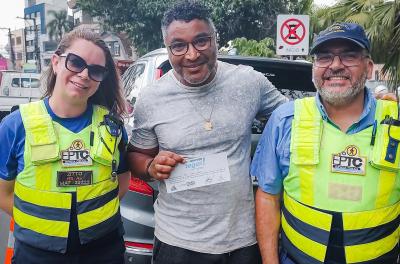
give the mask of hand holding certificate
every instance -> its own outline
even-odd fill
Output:
[[[172,172],[169,178],[164,180],[168,193],[171,193],[186,190],[204,186],[230,181],[230,176],[227,158],[227,153],[223,153],[207,155],[189,159],[188,158],[184,164],[178,164]]]
[[[172,172],[177,164],[182,163],[184,162],[184,158],[181,156],[175,153],[168,151],[161,151],[153,158],[155,159],[148,159],[146,166],[147,169],[144,171],[148,174],[147,175],[145,175],[153,178],[157,180],[164,180],[170,177],[171,172]]]

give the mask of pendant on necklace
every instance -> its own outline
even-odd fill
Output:
[[[213,125],[212,125],[211,121],[205,121],[204,125],[204,129],[208,131],[211,131],[213,129]]]

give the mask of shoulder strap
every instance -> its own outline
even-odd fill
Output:
[[[322,118],[320,114],[315,101],[315,97],[306,97],[308,98],[298,99],[295,102],[294,118],[292,122],[291,140],[291,144],[290,148],[291,152],[291,159],[294,164],[314,165],[319,163],[319,154],[322,126]]]
[[[381,122],[386,116],[390,116],[394,118],[395,119],[397,119],[398,115],[398,109],[397,102],[393,101],[385,100],[377,100],[377,104],[376,108],[375,119],[379,122]]]

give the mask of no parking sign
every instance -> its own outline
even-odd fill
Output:
[[[277,30],[276,53],[278,55],[308,55],[309,49],[309,15],[277,15]]]

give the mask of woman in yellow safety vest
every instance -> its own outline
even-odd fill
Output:
[[[5,118],[0,125],[0,140],[2,144],[0,151],[0,208],[14,218],[15,222],[14,232],[15,240],[13,263],[44,263],[124,263],[124,253],[123,228],[119,208],[119,200],[127,190],[130,175],[124,157],[124,152],[127,136],[120,117],[124,112],[124,104],[118,75],[113,59],[107,46],[97,33],[85,27],[79,27],[64,35],[52,58],[44,79],[45,94],[42,100],[21,105],[19,109]]]

